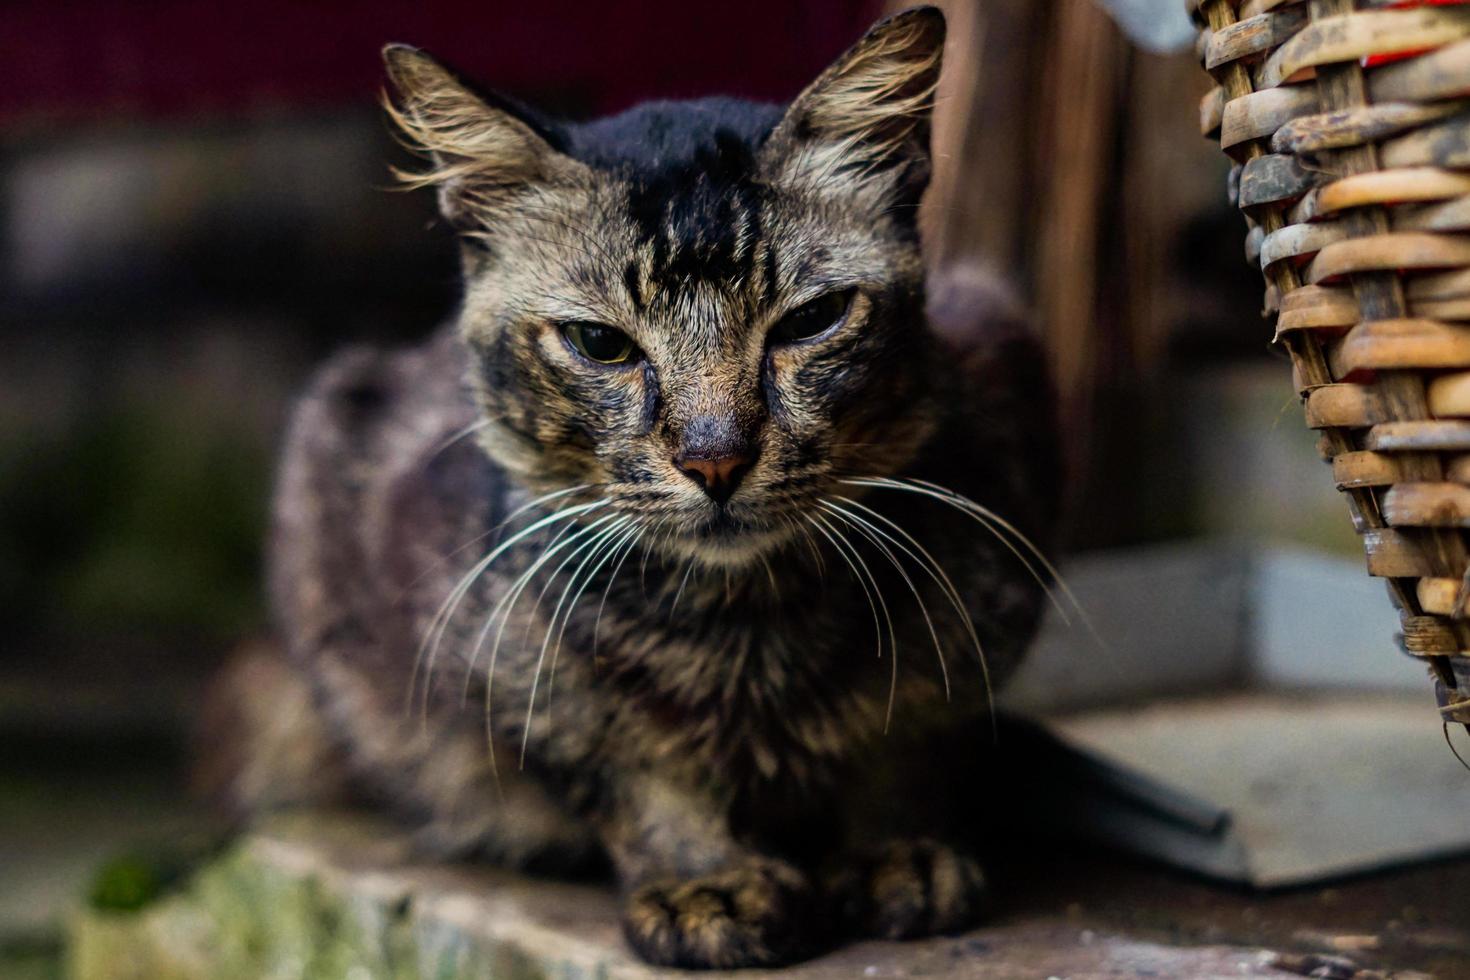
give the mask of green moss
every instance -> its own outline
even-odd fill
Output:
[[[241,980],[263,976],[302,976],[322,980],[356,980],[361,977],[389,980],[418,980],[422,975],[407,900],[355,901],[339,895],[314,878],[288,876],[256,862],[237,849],[205,867],[174,892],[148,890],[157,880],[155,867],[136,861],[114,861],[106,877],[113,904],[97,904],[72,924],[72,974],[81,980],[123,980],[205,976],[213,980]],[[117,916],[124,903],[146,895],[142,915]],[[455,970],[450,976],[479,976]]]
[[[113,911],[135,911],[144,907],[156,899],[164,891],[164,880],[155,866],[135,855],[128,855],[108,861],[98,872],[89,894],[89,903],[93,909]]]
[[[184,886],[205,861],[219,853],[221,845],[220,841],[208,835],[191,835],[180,840],[146,849],[137,849],[117,856],[105,862],[95,875],[88,896],[88,906],[94,910],[106,912],[135,912],[150,906],[164,896]]]
[[[579,978],[588,975],[567,964],[549,965],[544,956],[510,943],[488,941],[438,917],[422,917],[411,893],[397,889],[343,889],[330,877],[301,868],[284,869],[253,855],[247,844],[228,851],[135,914],[89,909],[74,917],[70,927],[69,971],[74,980],[251,980],[262,977],[305,977],[317,980],[535,980],[547,977]]]

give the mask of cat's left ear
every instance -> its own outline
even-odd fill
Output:
[[[817,194],[835,193],[876,186],[888,195],[917,199],[927,184],[930,169],[929,120],[940,70],[946,23],[940,9],[930,6],[907,10],[879,22],[795,99],[761,150],[762,162],[770,180]]]

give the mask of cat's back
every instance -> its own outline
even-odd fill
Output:
[[[337,353],[317,371],[295,405],[289,424],[273,504],[268,574],[273,609],[293,652],[299,655],[342,640],[342,633],[382,632],[402,605],[402,589],[435,561],[478,532],[491,516],[487,511],[500,496],[504,478],[472,442],[473,405],[465,387],[466,353],[451,332],[442,331],[420,346],[402,349],[356,346]]]

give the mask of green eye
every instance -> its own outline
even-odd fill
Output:
[[[581,354],[594,362],[611,365],[628,363],[636,358],[640,352],[629,337],[621,331],[610,326],[591,322],[576,321],[563,324],[561,330],[568,342]]]
[[[812,300],[789,312],[771,329],[770,338],[774,343],[789,343],[810,339],[823,333],[836,324],[845,315],[853,295],[852,289],[828,293]]]

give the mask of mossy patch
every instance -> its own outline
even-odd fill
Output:
[[[137,855],[124,855],[106,862],[98,872],[89,893],[89,904],[94,909],[108,911],[136,911],[151,903],[163,892],[165,881],[158,867]]]
[[[478,929],[474,918],[446,912],[435,904],[436,887],[428,877],[345,873],[326,856],[336,849],[295,850],[287,861],[249,839],[236,844],[173,887],[164,889],[134,912],[88,907],[70,921],[67,955],[69,976],[76,980],[251,980],[263,977],[302,977],[321,980],[538,980],[552,976],[572,980],[609,976],[600,960],[567,960],[560,936],[537,930],[498,937]],[[339,842],[352,839],[357,830],[346,822],[330,826]],[[124,878],[122,883],[143,890],[148,881]],[[127,874],[142,875],[118,863]]]
[[[99,912],[135,912],[148,907],[164,896],[182,887],[198,867],[222,850],[223,839],[210,837],[189,838],[171,845],[135,849],[118,855],[103,863],[94,877],[87,896],[88,907]]]

